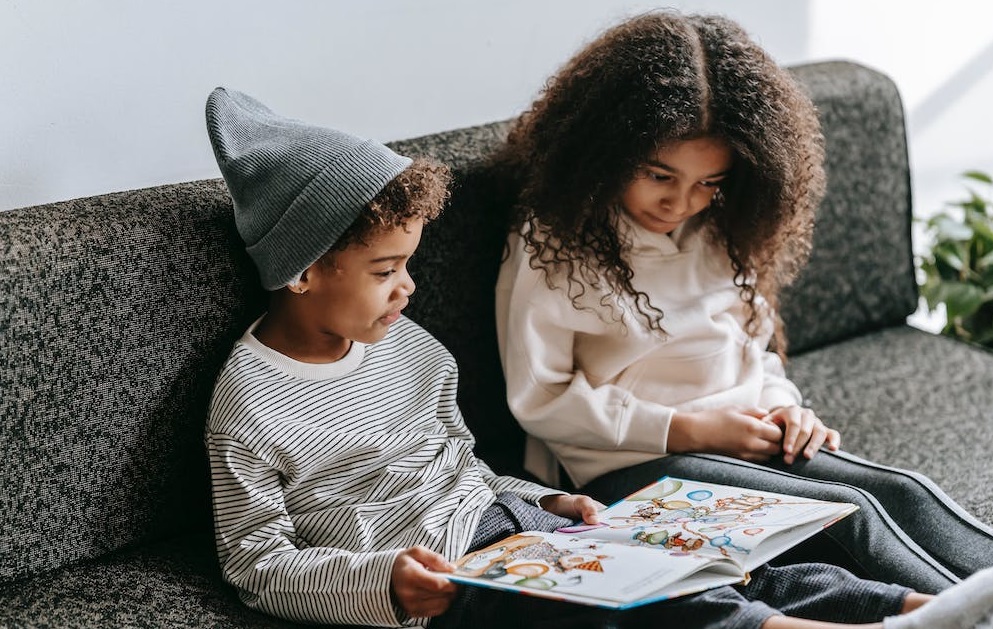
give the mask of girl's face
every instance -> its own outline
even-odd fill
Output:
[[[685,221],[709,206],[721,183],[729,173],[733,162],[733,152],[724,140],[711,136],[677,142],[660,148],[639,167],[634,177],[621,192],[621,206],[638,225],[654,233],[669,234]]]

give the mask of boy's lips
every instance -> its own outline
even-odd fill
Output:
[[[388,326],[396,322],[399,318],[403,309],[406,307],[408,302],[404,302],[400,307],[395,310],[391,311],[379,319]]]

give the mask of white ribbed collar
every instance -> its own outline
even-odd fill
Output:
[[[342,377],[351,373],[358,368],[364,356],[365,344],[353,340],[351,346],[346,354],[339,360],[329,363],[316,364],[299,361],[285,355],[265,345],[254,336],[253,332],[264,317],[264,315],[256,320],[242,336],[239,342],[268,363],[288,375],[309,380],[327,380]]]

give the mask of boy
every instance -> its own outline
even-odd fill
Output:
[[[249,606],[280,617],[309,622],[382,625],[423,624],[450,609],[458,588],[438,573],[453,570],[447,561],[522,528],[552,529],[578,518],[595,523],[598,502],[495,474],[471,452],[474,442],[456,406],[457,369],[453,358],[432,336],[401,314],[415,286],[405,266],[418,244],[424,223],[437,217],[447,196],[448,170],[436,163],[399,156],[381,144],[279,116],[245,94],[218,88],[207,98],[207,126],[214,153],[233,198],[237,227],[270,295],[269,310],[237,341],[216,382],[205,436],[211,467],[216,541],[223,574]]]

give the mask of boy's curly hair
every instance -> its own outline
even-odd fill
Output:
[[[412,219],[420,218],[429,223],[439,216],[450,193],[451,172],[443,163],[420,157],[414,159],[412,164],[386,185],[365,207],[356,219],[339,238],[329,253],[340,251],[355,243],[365,243],[367,238],[381,230],[404,226]]]
[[[495,155],[495,163],[518,182],[520,189],[510,228],[523,232],[532,267],[543,268],[551,288],[551,269],[559,270],[569,283],[566,290],[578,308],[583,281],[609,293],[630,295],[650,328],[662,330],[663,313],[631,285],[632,273],[615,228],[620,194],[649,155],[667,144],[711,135],[725,140],[735,153],[733,171],[721,185],[725,203],[711,206],[700,215],[714,238],[726,248],[742,297],[750,309],[746,330],[754,336],[762,325],[761,295],[772,312],[778,311],[780,289],[794,278],[810,252],[814,211],[824,192],[823,143],[815,108],[798,83],[735,23],[727,18],[661,11],[642,14],[609,29],[570,60],[548,82],[539,97],[512,127],[506,145]],[[781,320],[776,316],[773,344],[784,357],[786,344]]]

